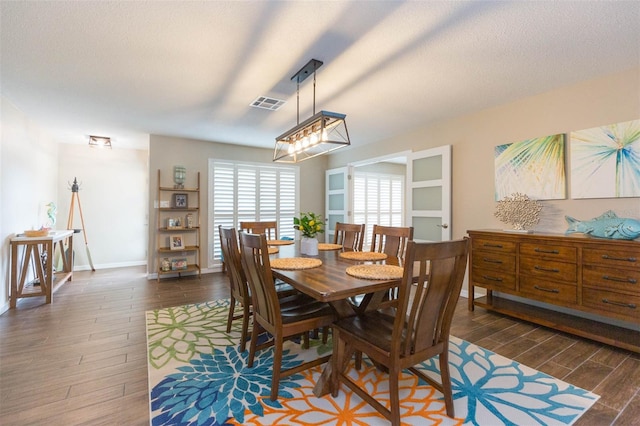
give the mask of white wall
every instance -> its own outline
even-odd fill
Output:
[[[449,144],[453,146],[453,161],[452,235],[455,239],[461,237],[470,229],[497,228],[508,228],[494,217],[496,203],[494,199],[494,146],[542,136],[562,133],[632,120],[640,118],[640,67],[629,71],[559,89],[505,105],[416,129],[388,140],[361,148],[349,148],[329,157],[329,168],[341,167],[349,163],[406,150],[417,151]],[[625,217],[640,218],[640,198],[603,199],[542,201],[541,221],[534,230],[563,233],[567,228],[565,214],[580,219],[591,219],[610,209]]]
[[[90,265],[87,253],[88,247],[94,267],[98,269],[146,264],[148,237],[148,151],[118,148],[104,149],[83,145],[59,144],[58,215],[58,228],[67,229],[72,196],[70,187],[75,177],[81,186],[74,204],[72,229],[83,229],[79,207],[81,207],[85,231],[74,235],[75,270],[89,270]]]
[[[36,229],[47,223],[46,204],[57,199],[58,157],[58,148],[48,135],[6,99],[0,96],[1,107],[0,152],[0,235],[2,243],[0,261],[0,314],[8,309],[10,274],[10,238],[27,229]]]

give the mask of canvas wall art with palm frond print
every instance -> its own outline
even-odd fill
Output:
[[[545,200],[566,198],[565,154],[565,138],[563,134],[541,137],[498,146],[495,149],[495,197],[496,202],[514,193],[526,194],[530,199],[540,199]]]
[[[640,197],[640,120],[634,120],[615,124],[583,130],[571,132],[570,143],[571,177],[571,198],[599,198]]]

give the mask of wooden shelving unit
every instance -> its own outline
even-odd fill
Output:
[[[161,178],[161,171],[158,169],[158,180],[157,197],[158,201],[156,235],[157,244],[156,255],[156,269],[158,282],[163,277],[189,275],[196,274],[201,277],[201,257],[200,198],[200,172],[196,176],[196,187],[176,188],[172,186],[163,186]],[[183,244],[179,248],[171,247],[176,240],[180,240]],[[167,270],[163,269],[163,262],[166,258],[171,266]],[[188,223],[187,215],[191,215],[191,223]],[[169,226],[169,220],[173,220],[173,225]]]

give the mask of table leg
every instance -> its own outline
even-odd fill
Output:
[[[52,303],[53,283],[53,243],[50,241],[48,241],[43,244],[43,251],[47,253],[46,275],[45,278],[47,288],[46,289],[46,304]]]
[[[10,302],[10,308],[15,308],[17,303],[18,294],[17,293],[18,284],[17,281],[18,277],[17,273],[18,265],[18,244],[11,243],[11,279]]]
[[[355,306],[346,299],[334,301],[330,302],[331,306],[335,309],[339,318],[343,318],[356,315],[360,312],[364,312],[377,309],[383,300],[387,290],[370,294],[366,294],[359,306]],[[314,387],[313,392],[316,397],[321,397],[332,392],[331,386],[332,364],[331,358],[324,366],[322,373]],[[351,353],[344,357],[342,369],[344,370],[355,352],[351,349]],[[335,339],[334,341],[334,349],[335,347]]]

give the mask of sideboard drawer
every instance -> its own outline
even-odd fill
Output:
[[[587,248],[583,249],[583,264],[596,264],[611,267],[636,268],[640,269],[640,245],[637,250],[630,250],[620,251],[606,248],[598,249]]]
[[[515,254],[516,250],[516,243],[512,241],[497,240],[493,240],[480,238],[472,238],[472,250],[488,250],[496,252]]]
[[[558,260],[570,262],[576,262],[577,258],[577,249],[574,247],[563,246],[532,243],[521,243],[519,251],[521,255],[534,257],[538,257],[544,259]]]
[[[583,305],[601,311],[606,311],[615,314],[616,317],[627,320],[630,320],[637,324],[640,322],[640,296],[633,296],[626,294],[619,293],[589,288],[583,288],[582,292],[583,296]]]
[[[562,305],[571,305],[577,303],[577,286],[569,284],[558,282],[543,281],[535,277],[522,276],[520,280],[519,291],[524,296],[541,301]]]
[[[575,263],[566,263],[553,261],[543,260],[539,258],[529,257],[521,257],[519,262],[520,274],[524,274],[533,276],[552,281],[559,280],[570,282],[577,282],[577,267]]]
[[[478,268],[474,268],[473,277],[475,283],[492,290],[515,290],[515,274],[501,271]]]
[[[515,273],[516,260],[514,255],[487,251],[481,250],[483,251],[474,251],[472,257],[472,263],[474,268],[480,268]]]
[[[583,285],[589,287],[596,287],[603,290],[611,289],[634,293],[640,295],[640,269],[613,269],[600,266],[588,265],[583,265]]]

